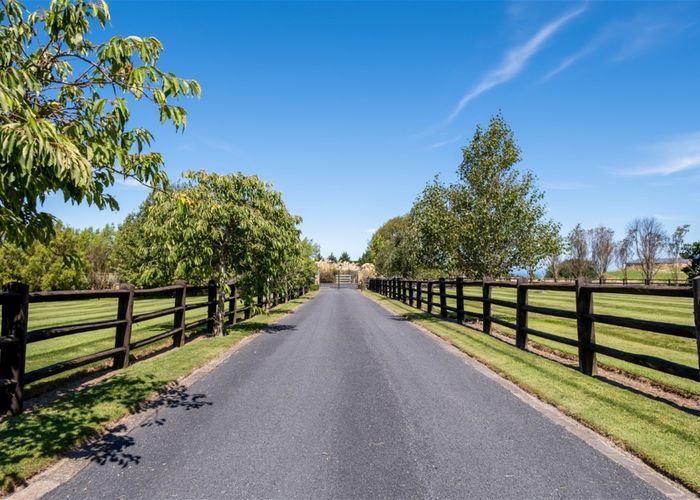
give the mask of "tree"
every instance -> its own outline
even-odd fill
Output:
[[[536,186],[534,176],[530,171],[520,172],[514,167],[521,158],[513,133],[499,113],[492,118],[486,131],[478,126],[468,146],[463,149],[463,160],[457,171],[458,182],[446,186],[436,181],[426,189],[414,206],[413,213],[416,223],[422,258],[435,258],[440,267],[451,266],[454,272],[476,277],[509,275],[515,268],[531,268],[534,263],[542,262],[548,252],[540,239],[543,235],[557,233],[560,226],[547,218],[542,193]]]
[[[415,229],[419,260],[421,267],[438,270],[442,274],[456,274],[458,266],[458,249],[461,233],[458,219],[452,209],[454,194],[451,188],[442,184],[436,176],[432,182],[428,184],[413,205],[410,214],[411,223]]]
[[[340,256],[338,260],[340,261],[338,262],[351,262],[351,259],[348,253],[344,251],[343,251]]]
[[[112,226],[108,225],[101,229],[88,228],[79,232],[79,236],[84,255],[87,265],[87,273],[86,277],[89,287],[93,289],[104,289],[109,288],[119,282],[115,261],[114,247],[116,236],[116,229]]]
[[[670,256],[674,259],[673,274],[674,280],[678,282],[679,274],[679,255],[683,247],[684,239],[689,230],[690,226],[686,224],[677,227],[673,233],[668,246]]]
[[[30,246],[23,248],[11,243],[4,243],[0,245],[0,278],[1,282],[20,281],[25,283],[33,290],[60,290],[83,289],[88,286],[87,274],[89,266],[79,232],[57,222],[54,235],[46,244],[35,240]]]
[[[149,130],[137,127],[131,128],[128,103],[136,100],[149,101],[159,110],[161,122],[171,121],[177,129],[183,129],[187,121],[185,108],[171,104],[174,98],[201,94],[197,81],[181,79],[158,68],[158,62],[163,46],[155,37],[114,36],[99,44],[86,38],[95,25],[104,28],[111,18],[105,2],[53,0],[45,11],[30,12],[16,0],[1,0],[0,27],[0,241],[14,242],[26,246],[36,239],[47,243],[55,230],[56,220],[50,213],[42,211],[42,204],[52,193],[60,193],[66,201],[94,205],[101,209],[118,209],[118,202],[107,190],[120,178],[130,178],[154,188],[162,188],[167,182],[161,154],[146,150],[154,138]]]
[[[615,257],[618,264],[623,273],[623,279],[626,284],[628,277],[628,266],[632,252],[632,246],[633,244],[632,237],[628,232],[628,235],[616,245]]]
[[[585,278],[592,279],[596,277],[596,272],[591,261],[586,259],[583,263],[578,262],[574,263],[573,259],[566,259],[561,262],[559,270],[560,277],[566,280],[574,280],[580,278]],[[545,276],[549,278],[553,278],[550,269]]]
[[[385,276],[415,277],[419,268],[416,235],[409,216],[399,216],[391,219],[382,225],[373,235],[369,245],[376,252],[375,267],[378,273]]]
[[[184,173],[185,182],[171,190],[155,193],[130,222],[131,242],[137,246],[132,249],[135,254],[150,255],[160,252],[163,256],[150,263],[135,258],[136,269],[131,271],[149,277],[183,279],[196,283],[203,283],[212,277],[217,283],[219,292],[215,322],[217,334],[223,334],[224,316],[224,300],[229,280],[235,280],[242,297],[249,304],[258,296],[293,285],[294,267],[305,251],[299,243],[299,232],[296,227],[300,219],[288,213],[280,194],[256,177],[239,174],[221,175],[201,171]]]
[[[566,240],[558,232],[553,237],[547,257],[547,267],[545,275],[547,277],[551,277],[556,283],[560,276],[560,271],[562,263],[562,254],[566,251]]]
[[[572,272],[575,278],[584,277],[585,275],[584,271],[587,267],[588,257],[589,252],[588,243],[587,232],[582,228],[581,224],[577,224],[570,232],[567,237],[571,258],[571,266]]]
[[[603,226],[599,226],[589,231],[590,246],[591,252],[591,260],[596,273],[596,279],[602,281],[613,259],[615,251],[614,232],[612,229]]]
[[[700,276],[700,240],[693,243],[684,245],[682,250],[680,253],[681,257],[690,261],[688,265],[683,268],[682,270],[691,280]]]
[[[668,237],[661,223],[654,217],[636,218],[629,226],[629,232],[631,239],[633,248],[640,265],[646,283],[649,284],[660,267],[659,259],[668,241]]]

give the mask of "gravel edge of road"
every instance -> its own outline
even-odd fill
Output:
[[[31,500],[39,498],[70,480],[92,462],[89,457],[80,458],[62,457],[48,467],[29,479],[26,485],[19,487],[3,498],[14,500]],[[315,298],[318,292],[311,292],[309,299],[268,324],[262,329],[243,338],[220,354],[203,365],[197,368],[181,379],[177,381],[177,385],[187,388],[203,378],[260,335],[266,328],[279,322],[288,317],[292,313],[302,308]],[[109,424],[107,429],[100,435],[67,451],[66,454],[76,453],[81,449],[103,440],[109,436],[117,437],[127,435],[154,415],[160,408],[154,407],[140,412],[128,415]],[[157,395],[152,398],[143,402],[157,401],[161,395]],[[112,431],[108,428],[120,430]]]
[[[668,498],[679,499],[695,499],[699,497],[681,484],[666,476],[634,455],[572,417],[567,415],[549,403],[528,392],[513,382],[503,377],[485,364],[471,357],[457,346],[433,332],[398,313],[368,294],[358,291],[365,298],[372,301],[396,317],[404,318],[420,333],[427,336],[445,350],[458,357],[477,371],[500,385],[520,400],[540,413],[546,418],[560,426],[608,458],[629,471],[656,489]]]

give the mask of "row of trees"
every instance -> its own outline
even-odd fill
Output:
[[[7,242],[0,244],[0,282],[20,281],[28,284],[32,290],[63,290],[91,288],[96,289],[109,288],[119,281],[118,263],[115,257],[115,241],[117,232],[113,226],[107,226],[101,229],[91,229],[77,230],[58,223],[54,230],[54,237],[46,242],[35,241],[30,245],[23,247]]]
[[[392,218],[374,233],[361,260],[375,262],[378,274],[410,276],[438,274],[462,275],[472,277],[505,276],[517,269],[527,269],[534,273],[554,251],[558,243],[559,225],[547,217],[542,193],[536,185],[534,175],[527,171],[519,171],[516,166],[522,156],[513,134],[501,115],[496,114],[485,129],[478,125],[468,146],[463,149],[463,160],[457,171],[457,181],[448,185],[437,178],[424,189],[407,215]]]
[[[129,215],[117,231],[111,225],[99,230],[88,229],[81,231],[58,225],[53,238],[47,242],[35,241],[27,247],[5,242],[0,245],[0,276],[4,282],[14,280],[27,282],[33,290],[91,288],[103,288],[122,281],[145,287],[170,284],[179,278],[194,284],[203,284],[214,278],[220,289],[218,314],[223,315],[224,297],[230,281],[235,281],[244,300],[252,300],[253,296],[274,292],[285,294],[291,289],[312,283],[317,272],[315,262],[319,249],[311,240],[301,238],[297,225],[301,220],[287,211],[280,194],[256,177],[241,174],[219,175],[201,171],[184,173],[185,182],[153,193],[134,214]]]
[[[534,174],[515,169],[522,156],[512,132],[499,113],[492,118],[486,130],[478,126],[468,146],[463,149],[463,160],[457,171],[457,181],[447,185],[437,178],[425,187],[408,214],[390,219],[374,233],[360,262],[374,262],[378,274],[386,276],[425,277],[444,275],[460,275],[478,278],[487,277],[503,277],[524,270],[533,278],[544,267],[547,277],[571,279],[579,277],[603,278],[614,261],[618,263],[626,280],[630,264],[637,266],[647,281],[652,280],[666,257],[668,262],[673,263],[674,279],[679,280],[679,258],[689,259],[690,264],[681,269],[689,278],[700,274],[700,242],[684,246],[684,239],[689,229],[688,225],[680,226],[669,236],[661,223],[654,217],[637,218],[629,224],[624,238],[616,242],[613,229],[602,226],[587,230],[579,224],[566,235],[562,235],[560,225],[547,217],[542,192],[536,187]]]
[[[681,270],[688,278],[696,275],[692,269],[693,245],[684,244],[684,240],[689,230],[689,225],[678,226],[669,237],[661,221],[653,217],[636,218],[628,225],[624,238],[616,242],[614,230],[608,227],[602,226],[587,230],[578,224],[564,237],[560,237],[554,251],[550,256],[546,275],[556,280],[560,277],[570,279],[579,277],[604,278],[611,265],[616,262],[622,273],[623,279],[627,279],[630,266],[638,268],[647,282],[651,281],[664,264],[671,265],[673,279],[678,282]],[[691,264],[681,268],[679,264],[681,258],[690,260]],[[568,255],[568,259],[562,260],[562,255]]]

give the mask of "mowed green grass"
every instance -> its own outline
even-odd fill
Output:
[[[448,322],[372,292],[364,292],[370,297],[437,335],[539,398],[552,404],[562,411],[612,439],[667,474],[681,481],[696,492],[700,492],[700,418],[656,399],[585,375],[558,362],[524,351],[474,329]]]
[[[674,280],[674,273],[671,265],[663,265],[656,273],[653,278],[654,281],[667,280]],[[645,277],[640,268],[636,267],[632,267],[627,269],[627,278],[630,280],[644,280]],[[610,271],[605,274],[609,279],[622,280],[625,274],[620,270],[615,271]],[[678,275],[678,280],[686,280],[688,276],[679,270]],[[678,266],[681,268],[684,266]]]
[[[27,344],[26,372],[115,347],[115,327],[101,330],[70,335]],[[117,311],[117,299],[98,299],[30,304],[28,327],[30,331],[35,329],[116,319]],[[174,320],[173,315],[168,315],[132,325],[131,341],[136,342],[172,329]],[[29,385],[28,389],[30,393],[48,386],[54,386],[69,378],[109,366],[112,360],[108,359],[41,380]],[[170,297],[162,298],[136,298],[134,304],[134,315],[174,307],[174,299]],[[131,352],[132,360],[172,344],[172,340],[167,338]],[[207,314],[207,307],[186,311],[186,322],[190,322],[205,318]],[[188,304],[207,302],[207,296],[191,296],[186,299]],[[202,331],[202,326],[196,331],[187,331],[188,337]]]
[[[596,323],[596,343],[631,353],[650,355],[692,367],[698,367],[697,340]],[[597,313],[687,325],[694,325],[692,298],[659,297],[635,295],[594,293],[594,308]],[[700,395],[700,382],[686,379],[606,356],[597,354],[599,365],[625,371],[635,376],[642,377],[673,390],[690,395]],[[568,319],[529,313],[528,323],[531,328],[577,340],[576,321]],[[575,311],[575,293],[571,292],[530,290],[528,298],[530,305]],[[567,356],[577,357],[577,348],[539,337],[530,336],[529,341],[556,351]],[[515,288],[493,287],[492,298],[516,302],[516,292]],[[492,305],[492,315],[515,324],[515,310],[507,307]],[[482,303],[473,301],[465,301],[465,311],[482,312]],[[481,295],[481,287],[465,287],[465,295]],[[494,324],[493,328],[509,335],[516,334],[512,329]],[[448,305],[455,307],[455,299],[448,299]],[[455,294],[454,289],[446,293]]]

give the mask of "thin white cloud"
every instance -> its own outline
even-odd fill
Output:
[[[616,173],[622,176],[636,176],[669,175],[694,169],[700,168],[700,132],[683,135],[669,141],[656,144],[646,148],[647,155],[652,156],[654,160],[626,169],[620,170]]]
[[[610,30],[605,29],[600,34],[595,37],[579,51],[567,57],[555,68],[544,76],[541,80],[541,82],[547,81],[581,59],[587,56],[594,51],[610,37]]]
[[[452,144],[456,142],[461,138],[459,136],[454,138],[436,142],[430,145],[429,148],[432,149],[437,149],[447,145]]]
[[[367,234],[373,234],[375,233],[377,229],[375,228],[369,228],[365,230]]]
[[[543,46],[551,37],[570,21],[584,12],[588,8],[584,5],[554,20],[543,27],[530,39],[525,43],[510,50],[499,67],[485,75],[478,84],[463,96],[447,119],[448,123],[454,120],[460,113],[466,104],[483,93],[510,80],[522,71],[526,64]]]
[[[682,20],[676,15],[671,15],[666,12],[661,13],[647,11],[639,13],[630,19],[614,21],[608,24],[592,39],[577,52],[563,59],[560,64],[542,78],[541,82],[547,81],[572,65],[605,45],[609,45],[612,53],[611,62],[619,62],[630,58],[661,43],[671,35],[680,33],[693,24]]]

